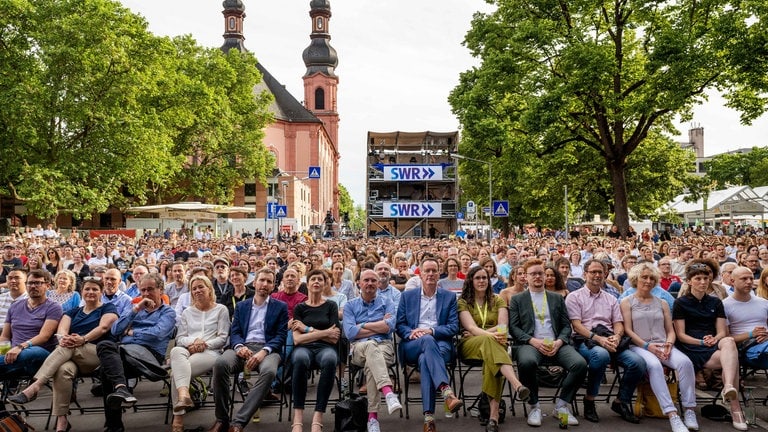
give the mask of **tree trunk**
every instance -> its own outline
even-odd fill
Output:
[[[626,165],[623,160],[609,160],[607,163],[607,168],[611,177],[611,182],[614,195],[614,222],[621,234],[622,238],[626,239],[629,226],[629,218],[627,194],[625,171]]]

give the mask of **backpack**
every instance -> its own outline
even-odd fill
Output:
[[[478,418],[480,421],[481,425],[486,425],[490,416],[490,404],[488,396],[483,392],[480,396],[478,403],[478,409],[479,413]],[[500,424],[504,422],[506,415],[506,401],[502,398],[499,402],[499,418],[498,423]]]
[[[334,432],[367,432],[368,402],[367,397],[351,394],[349,398],[339,401],[332,410],[335,415],[335,423]]]

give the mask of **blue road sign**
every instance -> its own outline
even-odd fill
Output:
[[[464,219],[464,213],[462,212],[457,212],[457,219],[462,220],[460,219]]]
[[[270,219],[275,219],[275,208],[278,204],[275,202],[268,202],[267,205],[267,218]]]
[[[321,167],[317,166],[310,166],[308,172],[308,178],[311,179],[320,179],[321,177]]]
[[[506,200],[493,200],[493,217],[509,217],[509,202]]]
[[[276,206],[275,207],[275,217],[279,218],[283,218],[287,217],[287,205],[278,205]]]

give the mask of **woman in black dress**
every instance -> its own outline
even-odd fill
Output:
[[[691,291],[674,301],[673,322],[677,339],[676,346],[689,357],[697,371],[703,368],[712,369],[722,369],[723,386],[722,395],[725,405],[730,404],[734,428],[738,430],[749,430],[740,406],[737,389],[739,384],[739,367],[737,347],[732,337],[727,336],[726,318],[722,302],[718,297],[706,294],[711,282],[716,275],[718,267],[716,263],[708,259],[695,259],[686,267],[686,279]]]
[[[308,273],[307,285],[308,297],[306,301],[295,306],[292,328],[295,347],[292,353],[292,384],[294,407],[294,421],[291,432],[301,432],[303,425],[303,415],[310,369],[314,366],[320,368],[320,377],[317,384],[316,403],[311,425],[311,432],[323,432],[323,415],[326,410],[329,398],[333,388],[335,377],[335,371],[339,361],[338,344],[341,326],[339,320],[337,303],[323,298],[322,291],[329,281],[325,270],[315,269]]]

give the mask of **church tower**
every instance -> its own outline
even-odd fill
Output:
[[[245,6],[241,0],[224,0],[222,4],[223,6],[223,13],[225,20],[225,32],[223,36],[225,41],[221,49],[225,53],[234,48],[242,52],[246,51],[244,46],[243,21],[245,17]]]
[[[336,50],[330,45],[329,21],[331,17],[330,0],[312,0],[310,4],[311,30],[311,43],[304,51],[302,57],[307,69],[303,77],[304,83],[304,99],[306,107],[322,121],[334,145],[338,147],[338,127],[339,117],[337,109],[337,94],[338,78],[335,72],[338,61]]]

